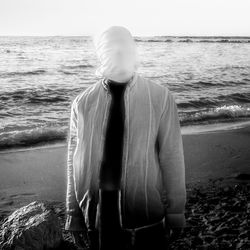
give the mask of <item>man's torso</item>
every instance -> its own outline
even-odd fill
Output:
[[[136,74],[135,80],[133,85],[126,89],[124,96],[125,114],[121,182],[121,222],[124,227],[129,228],[138,227],[156,222],[163,218],[164,214],[164,208],[162,202],[162,183],[157,152],[157,133],[162,112],[163,104],[168,88]],[[111,103],[111,94],[104,88],[102,80],[89,87],[76,97],[78,112],[78,142],[75,150],[74,159],[74,176],[76,192],[76,196],[84,215],[87,227],[91,228],[95,226],[98,210],[98,196],[100,165],[102,160],[109,110]]]

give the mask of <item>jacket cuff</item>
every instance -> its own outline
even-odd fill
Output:
[[[85,223],[83,217],[68,215],[66,217],[65,227],[64,229],[68,231],[84,231],[86,230]]]
[[[186,222],[185,215],[184,213],[180,213],[176,214],[170,213],[172,214],[166,214],[165,217],[165,225],[171,228],[182,228],[186,227]]]

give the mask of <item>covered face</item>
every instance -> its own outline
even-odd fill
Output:
[[[128,81],[132,77],[138,66],[136,46],[135,42],[131,34],[125,27],[119,26],[112,26],[94,37],[94,43],[96,51],[97,56],[100,64],[95,73],[97,77],[102,77],[113,80],[113,81],[122,82]]]

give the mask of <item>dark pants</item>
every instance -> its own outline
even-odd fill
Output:
[[[146,230],[137,231],[134,237],[134,239],[130,232],[123,230],[120,235],[114,234],[113,238],[106,239],[107,244],[100,246],[100,238],[99,231],[97,230],[89,232],[89,236],[91,243],[91,250],[98,250],[102,249],[130,250],[168,250],[169,246],[167,240],[164,236],[164,230],[159,228],[157,229],[155,228],[154,230],[150,229]]]
[[[165,237],[165,230],[163,221],[155,224],[149,227],[138,228],[135,230],[125,229],[121,228],[119,217],[118,200],[118,193],[115,189],[114,191],[102,191],[100,194],[100,213],[98,229],[93,230],[88,232],[89,237],[91,245],[91,250],[168,250],[168,243]]]

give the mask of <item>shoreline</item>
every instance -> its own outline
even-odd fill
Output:
[[[183,135],[187,134],[193,134],[208,133],[212,133],[235,130],[240,129],[242,129],[250,127],[250,121],[240,121],[236,122],[231,122],[215,123],[203,125],[189,125],[182,127],[181,126],[182,133]]]
[[[186,183],[206,182],[211,178],[228,177],[241,172],[245,172],[250,173],[250,156],[249,152],[250,144],[250,124],[244,123],[239,124],[227,124],[222,127],[211,125],[194,130],[193,126],[182,131],[183,142],[186,173]],[[49,192],[51,198],[60,200],[64,198],[64,193],[66,188],[67,143],[57,143],[54,144],[17,149],[0,150],[0,191],[1,189],[0,198],[3,190],[7,190],[15,192],[25,192],[31,190],[40,196],[44,197],[48,196],[47,191],[53,190]],[[59,185],[61,187],[58,192]]]
[[[250,174],[250,156],[249,152],[250,144],[250,124],[244,123],[239,124],[224,124],[224,126],[213,125],[194,129],[193,126],[182,131],[184,153],[186,177],[186,183],[190,185],[208,182],[208,180],[222,177],[230,179],[231,177],[240,173],[245,173]],[[14,196],[18,196],[33,199],[34,197],[61,201],[65,199],[66,187],[67,147],[67,143],[58,143],[54,144],[17,149],[0,150],[0,208],[1,206],[1,198],[4,202]],[[24,194],[34,194],[32,195],[26,195]]]
[[[247,129],[250,125],[250,121],[239,121],[235,122],[226,122],[218,123],[193,125],[189,125],[181,126],[181,132],[183,136],[186,135],[196,134],[209,133],[216,133],[220,132],[233,131],[241,129]],[[21,152],[31,150],[37,150],[45,148],[58,148],[65,147],[67,146],[67,142],[56,142],[52,143],[46,143],[44,144],[40,143],[37,145],[27,146],[21,147],[13,147],[4,149],[0,149],[0,154],[8,153]]]

